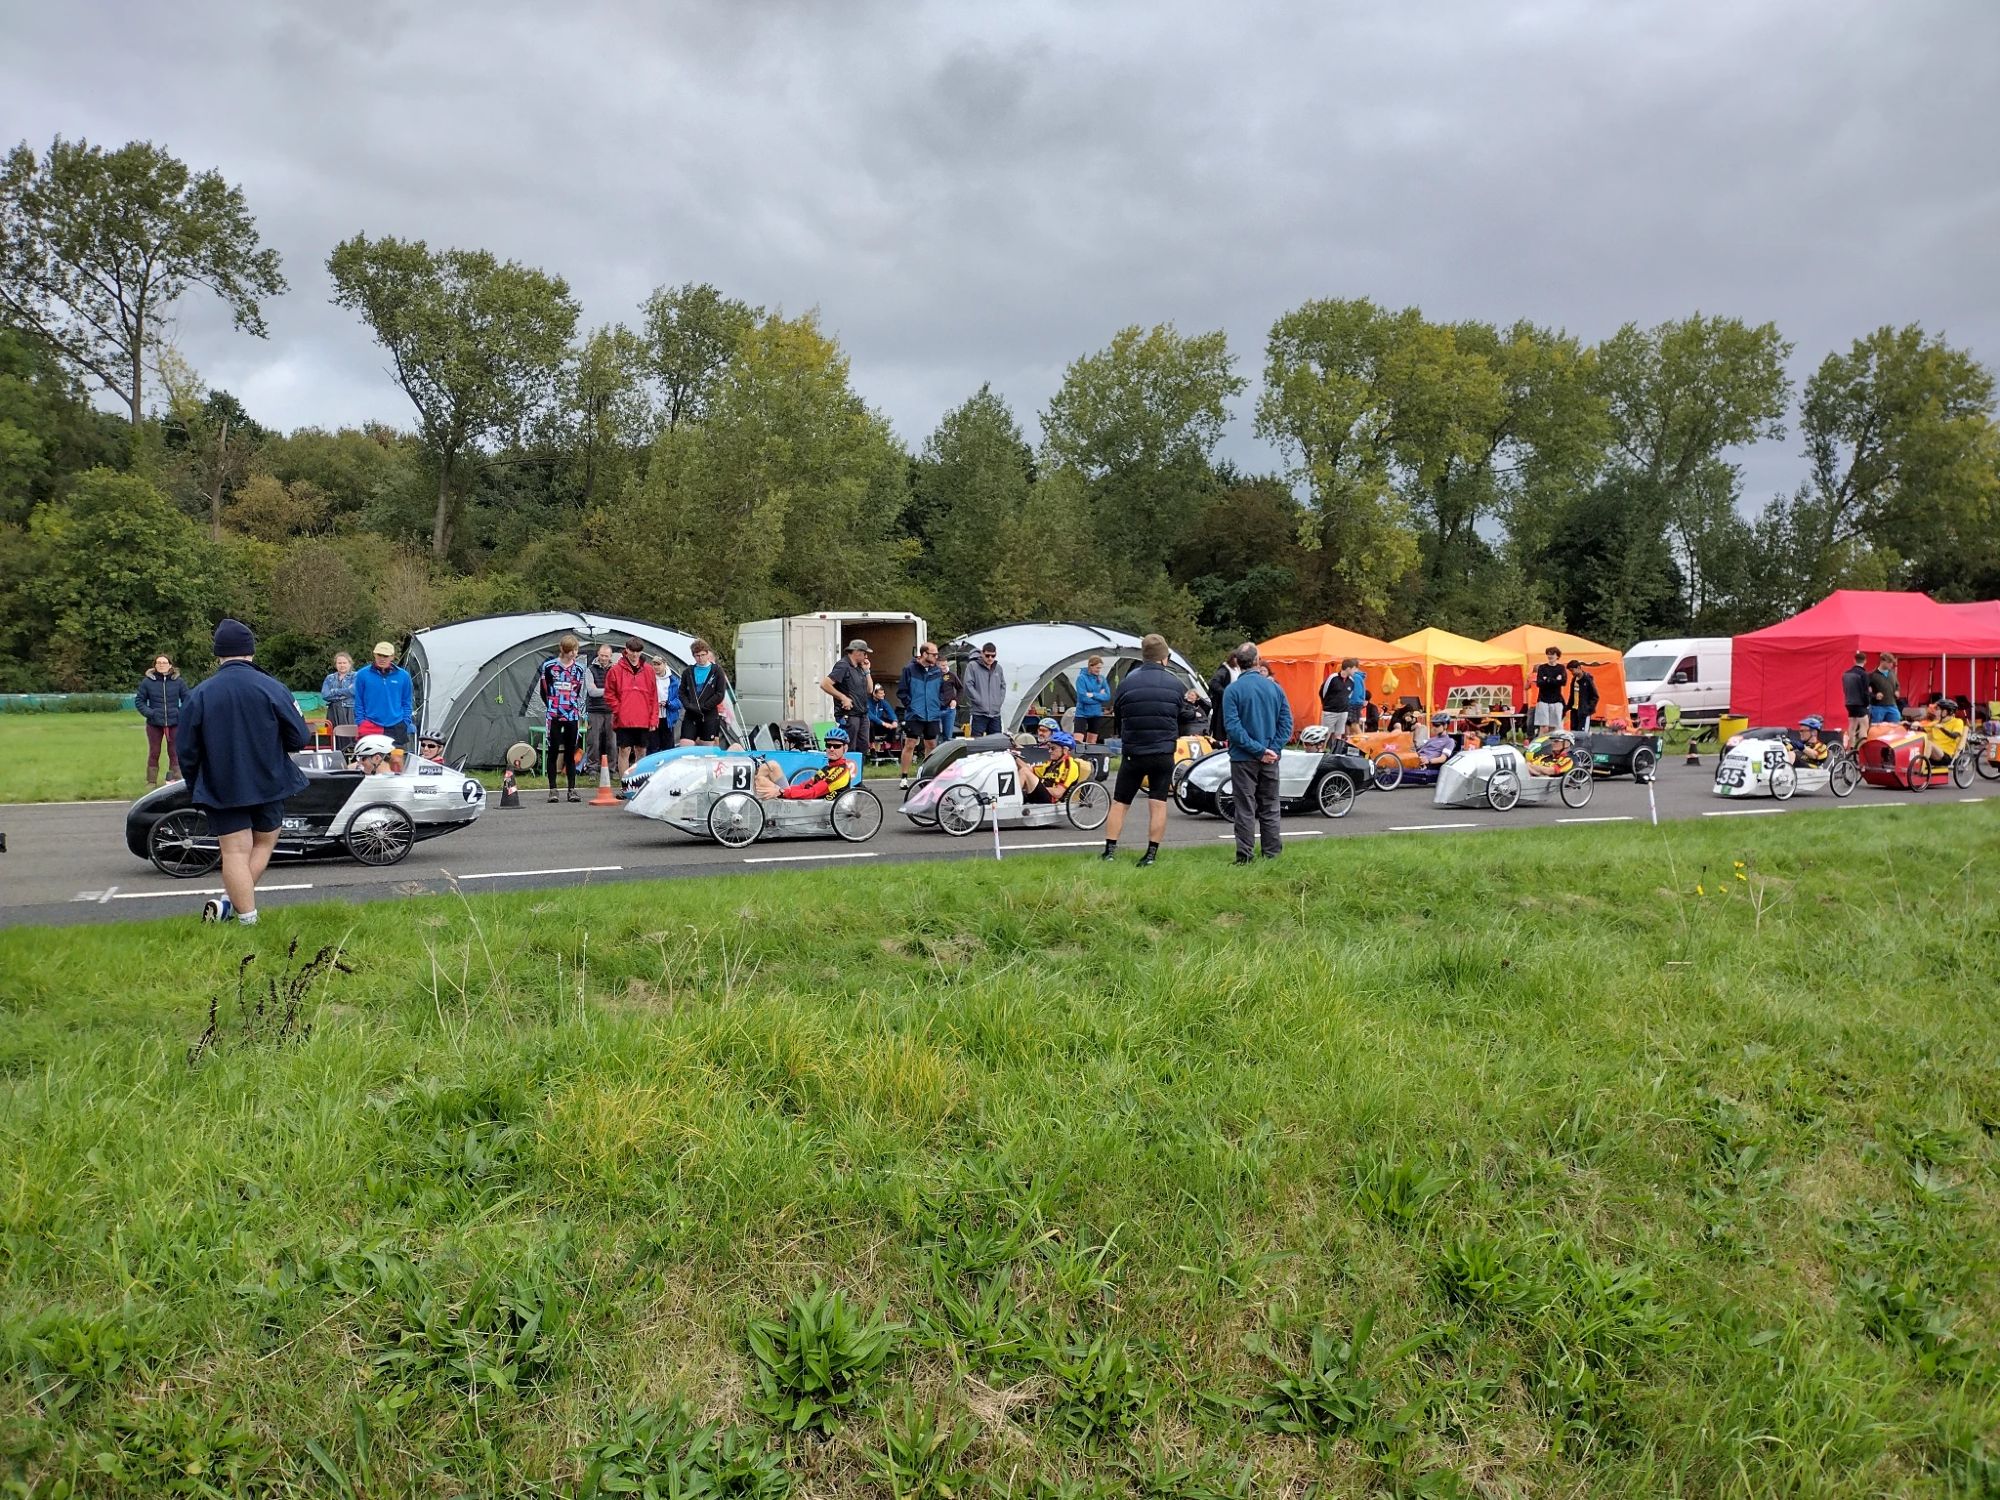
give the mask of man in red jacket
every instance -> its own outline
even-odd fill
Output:
[[[644,659],[644,643],[635,637],[627,640],[622,654],[605,675],[605,700],[610,709],[618,751],[621,778],[645,754],[649,736],[657,727],[659,716],[657,677],[651,664]]]

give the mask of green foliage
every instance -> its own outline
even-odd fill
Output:
[[[609,1500],[627,1496],[642,1500],[782,1500],[792,1492],[792,1477],[761,1434],[753,1430],[702,1422],[688,1406],[677,1405],[660,1412],[642,1406],[623,1413],[605,1436],[585,1446],[578,1455],[583,1469],[577,1500]]]
[[[972,1493],[981,1485],[977,1473],[962,1466],[963,1456],[978,1434],[975,1425],[952,1421],[934,1407],[920,1406],[906,1393],[896,1417],[884,1412],[880,1446],[869,1453],[869,1473],[894,1500],[952,1500]]]
[[[726,297],[710,283],[687,283],[675,288],[657,287],[641,306],[642,328],[640,352],[661,392],[660,419],[667,431],[703,422],[719,379],[740,350],[746,335],[764,319],[763,309]]]
[[[781,1319],[753,1319],[745,1333],[754,1361],[752,1407],[787,1431],[829,1434],[872,1400],[872,1392],[897,1350],[902,1328],[888,1322],[882,1307],[865,1316],[855,1309],[842,1292],[817,1282],[810,1292],[792,1295]]]
[[[1158,1384],[1145,1368],[1142,1352],[1126,1339],[1100,1331],[1088,1334],[1076,1330],[1042,1353],[1043,1372],[1054,1381],[1055,1392],[1045,1418],[1052,1430],[1068,1443],[1089,1450],[1124,1439],[1153,1413],[1162,1397]]]
[[[1364,1369],[1364,1359],[1376,1318],[1372,1307],[1357,1317],[1347,1338],[1320,1324],[1312,1327],[1304,1359],[1294,1365],[1274,1351],[1266,1351],[1278,1373],[1266,1383],[1252,1404],[1251,1411],[1264,1430],[1325,1440],[1352,1435],[1374,1450],[1384,1449],[1404,1431],[1396,1416],[1382,1409],[1385,1388],[1379,1375]],[[1422,1336],[1379,1358],[1378,1367],[1389,1368],[1429,1336]]]

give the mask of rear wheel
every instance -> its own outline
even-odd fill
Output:
[[[1227,785],[1218,788],[1213,795],[1218,816],[1224,820],[1233,822],[1234,812],[1233,790]]]
[[[1594,775],[1589,764],[1578,764],[1562,776],[1559,788],[1559,793],[1565,806],[1575,809],[1586,806],[1594,793]]]
[[[220,851],[214,838],[209,834],[205,814],[197,808],[185,808],[167,814],[157,820],[148,834],[147,847],[150,860],[160,872],[174,878],[194,878],[213,871],[220,862]]]
[[[1101,782],[1088,781],[1078,783],[1069,792],[1064,803],[1068,819],[1073,826],[1083,831],[1093,831],[1102,827],[1108,819],[1111,797],[1109,789]]]
[[[831,810],[831,828],[838,837],[849,842],[864,842],[872,838],[882,825],[884,815],[882,807],[874,793],[858,786],[848,788],[834,799]]]
[[[1631,763],[1631,773],[1635,781],[1643,783],[1651,780],[1656,769],[1657,755],[1650,746],[1641,746],[1632,752]]]
[[[957,784],[947,788],[937,803],[937,824],[947,834],[957,837],[965,837],[977,830],[982,820],[982,808],[979,794],[969,785]]]
[[[1329,771],[1320,778],[1316,790],[1316,800],[1319,811],[1326,817],[1334,819],[1345,817],[1351,810],[1357,794],[1355,784],[1345,772]]]
[[[906,813],[911,821],[919,826],[929,827],[937,824],[936,804],[932,803],[928,808]],[[905,800],[906,804],[914,801],[930,787],[931,779],[921,779],[914,783]]]
[[[1486,796],[1489,807],[1496,811],[1504,812],[1513,809],[1520,801],[1522,789],[1520,781],[1512,771],[1500,770],[1492,774],[1486,785]]]
[[[400,863],[409,853],[414,843],[414,823],[409,814],[399,807],[387,803],[371,805],[360,810],[349,821],[344,839],[348,851],[358,862],[377,867],[385,867]]]
[[[1402,783],[1405,768],[1399,755],[1389,751],[1385,751],[1375,757],[1372,764],[1374,786],[1378,789],[1386,791],[1394,789]]]
[[[1769,784],[1772,795],[1776,799],[1782,801],[1791,799],[1797,790],[1798,784],[1797,774],[1794,768],[1788,765],[1779,765],[1772,768],[1769,774]]]
[[[745,847],[754,842],[764,831],[766,815],[761,801],[749,792],[732,791],[721,795],[711,807],[707,821],[710,834],[719,843],[731,848]]]
[[[1844,798],[1852,794],[1860,782],[1860,774],[1853,761],[1845,756],[1835,756],[1828,765],[1829,789],[1836,798]]]

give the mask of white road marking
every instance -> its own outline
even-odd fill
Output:
[[[848,852],[803,854],[780,856],[746,857],[743,862],[747,864],[863,859],[878,857],[877,851],[850,851]]]
[[[460,881],[469,881],[504,878],[517,878],[603,872],[619,872],[624,868],[619,865],[570,867],[449,875],[448,871],[446,877]]]
[[[1586,824],[1609,823],[1625,821],[1632,821],[1632,817],[1628,815],[1609,815],[1606,816],[1568,817],[1558,818],[1554,820],[1559,824]]]
[[[1787,810],[1781,806],[1766,807],[1734,808],[1705,811],[1701,815],[1706,818],[1725,816],[1735,816],[1777,814]]]
[[[1982,797],[1960,797],[1959,802],[1967,804],[1975,804],[1987,800]]]
[[[1870,810],[1893,809],[1899,808],[1908,804],[1888,801],[1855,803],[1850,801],[1846,801],[1836,804],[1843,810]]]
[[[1281,838],[1286,840],[1309,837],[1325,836],[1331,831],[1326,829],[1281,829]],[[1215,835],[1217,841],[1233,841],[1236,835],[1233,832]]]
[[[1008,851],[1030,851],[1046,849],[1062,849],[1099,847],[1104,840],[1098,839],[1035,843],[1003,844],[1002,849]]]
[[[1425,825],[1392,825],[1387,831],[1438,831],[1475,828],[1481,826],[1478,822],[1457,822]]]
[[[183,896],[219,896],[227,894],[224,888],[212,888],[156,890],[148,891],[118,891],[114,888],[110,899],[148,899]],[[292,884],[262,884],[258,886],[258,894],[285,891],[309,890],[314,888],[312,883]]]

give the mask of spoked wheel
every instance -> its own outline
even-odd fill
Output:
[[[1184,761],[1175,766],[1170,782],[1172,799],[1180,811],[1191,816],[1199,815],[1199,810],[1191,804],[1188,794],[1190,775],[1194,762]]]
[[[871,791],[859,786],[849,788],[835,797],[831,810],[831,828],[838,837],[849,842],[864,842],[872,838],[882,825],[884,814],[880,801]]]
[[[934,802],[930,807],[922,810],[908,812],[907,815],[914,824],[925,827],[935,826],[937,822],[936,806]],[[905,805],[913,801],[931,785],[931,779],[921,779],[914,783],[905,799]]]
[[[1954,758],[1950,767],[1950,776],[1953,785],[1961,790],[1971,786],[1974,774],[1971,754],[1962,749]]]
[[[937,803],[936,822],[943,831],[955,837],[965,837],[977,830],[981,823],[983,811],[979,794],[969,785],[959,784],[948,787]]]
[[[1559,787],[1559,793],[1564,804],[1573,809],[1579,809],[1587,805],[1593,795],[1595,781],[1593,772],[1589,764],[1578,764],[1563,775]]]
[[[1500,770],[1493,773],[1486,784],[1486,796],[1489,807],[1494,810],[1504,812],[1513,809],[1520,801],[1522,790],[1520,781],[1512,771]]]
[[[349,821],[344,841],[349,853],[360,863],[377,867],[396,865],[406,858],[414,844],[414,822],[403,808],[381,802],[361,809]]]
[[[1234,821],[1234,805],[1233,790],[1227,784],[1216,790],[1213,795],[1215,805],[1218,816],[1225,821]]]
[[[1357,791],[1352,780],[1344,772],[1330,771],[1321,778],[1317,786],[1316,799],[1320,813],[1329,818],[1342,818],[1352,810]]]
[[[1907,765],[1904,778],[1907,788],[1912,791],[1925,791],[1929,789],[1931,779],[1929,766],[1922,756],[1913,755]]]
[[[1657,757],[1651,746],[1641,746],[1634,750],[1631,759],[1631,774],[1636,782],[1644,783],[1652,779],[1657,765]]]
[[[1074,786],[1065,799],[1064,805],[1069,822],[1079,830],[1093,831],[1105,825],[1110,810],[1111,796],[1109,789],[1102,782],[1084,781]]]
[[[1782,801],[1791,799],[1798,789],[1797,773],[1793,767],[1786,765],[1778,765],[1771,769],[1769,777],[1770,790],[1775,799]]]
[[[720,796],[711,807],[707,821],[709,831],[716,841],[730,848],[747,847],[763,833],[766,822],[766,814],[761,801],[749,792],[731,791]]]
[[[147,846],[150,860],[161,873],[174,878],[194,878],[213,871],[221,861],[219,847],[208,831],[205,814],[197,808],[187,808],[166,814],[155,823],[148,836]]]
[[[1836,798],[1844,798],[1852,794],[1860,782],[1860,774],[1853,761],[1845,756],[1835,756],[1828,766],[1829,789]]]
[[[1372,763],[1373,779],[1375,788],[1386,791],[1393,790],[1402,783],[1405,768],[1400,756],[1390,751],[1384,751],[1376,756]]]
[[[1974,771],[1983,779],[2000,780],[2000,746],[1983,735],[1975,738],[1969,743]]]

